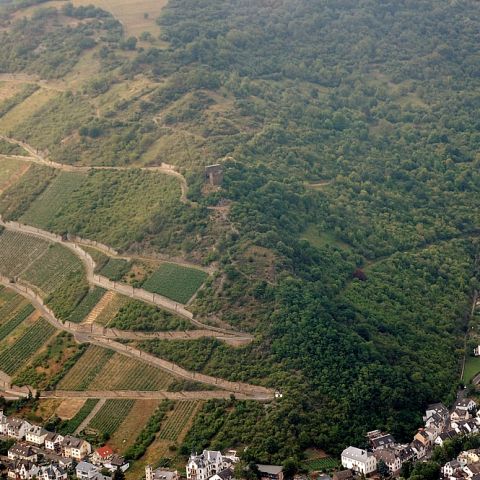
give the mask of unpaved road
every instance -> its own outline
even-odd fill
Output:
[[[232,393],[244,395],[247,398],[266,401],[274,398],[274,391],[265,387],[252,385],[240,382],[233,382],[211,376],[189,371],[172,362],[159,358],[135,348],[105,337],[89,333],[79,332],[68,322],[64,323],[57,319],[52,311],[44,304],[42,299],[26,286],[16,283],[10,283],[6,277],[0,277],[0,283],[13,290],[28,299],[33,306],[40,312],[45,319],[57,329],[65,331],[75,336],[77,340],[83,343],[88,343],[112,350],[123,355],[131,357],[176,376],[192,381],[207,384]]]

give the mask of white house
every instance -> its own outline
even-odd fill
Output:
[[[65,438],[61,435],[56,433],[51,432],[48,432],[45,438],[45,449],[53,452],[60,453],[62,449],[62,443],[64,439]]]
[[[90,463],[86,462],[80,462],[76,467],[76,471],[75,469],[77,479],[82,480],[89,480],[95,477],[99,471],[98,467]]]
[[[33,444],[37,446],[43,446],[45,442],[46,437],[48,433],[43,427],[32,425],[26,434],[26,441]]]
[[[480,356],[480,345],[476,346],[478,347],[475,347],[473,351],[475,357],[476,356]]]
[[[7,426],[8,418],[5,414],[4,416],[3,410],[0,410],[0,435],[7,435]]]
[[[467,411],[471,411],[475,409],[476,409],[477,405],[475,401],[471,399],[465,398],[457,401],[454,405],[455,409]]]
[[[466,473],[468,478],[471,478],[480,474],[480,462],[478,462],[474,463],[468,464],[463,467],[463,471]]]
[[[442,473],[444,477],[448,478],[453,476],[456,472],[462,469],[465,464],[456,460],[452,460],[444,465],[441,470]]]
[[[224,469],[231,464],[231,460],[227,461],[219,451],[214,451],[204,450],[201,455],[191,455],[186,467],[187,479],[190,480],[206,480]]]
[[[377,466],[377,460],[373,454],[365,450],[350,446],[342,452],[341,457],[341,461],[344,468],[353,470],[354,471],[366,475],[375,471]]]
[[[8,417],[6,425],[7,431],[6,435],[17,440],[22,440],[25,438],[27,431],[31,428],[31,424],[21,419],[16,418],[12,417]]]

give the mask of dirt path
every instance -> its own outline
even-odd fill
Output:
[[[54,390],[52,391],[45,391],[40,393],[40,398],[45,399],[62,399],[70,398],[75,399],[79,398],[84,399],[99,399],[103,400],[112,399],[156,400],[168,399],[175,400],[199,400],[222,399],[230,399],[231,392],[219,391],[182,391],[178,392],[160,391],[70,391]],[[235,393],[235,397],[239,399],[252,399],[251,396],[240,393]],[[267,401],[271,399],[267,398],[260,398],[254,398],[259,401]]]
[[[5,136],[0,135],[0,139],[4,140],[10,143],[20,146],[30,154],[29,156],[13,155],[9,156],[5,155],[6,158],[13,158],[38,164],[66,172],[88,172],[94,170],[108,170],[119,171],[138,170],[163,174],[175,177],[179,180],[181,191],[180,201],[185,204],[191,204],[187,197],[188,187],[185,177],[175,169],[175,166],[169,164],[163,163],[159,166],[143,167],[113,166],[79,166],[64,164],[52,161],[36,148],[20,140]]]
[[[77,435],[85,429],[93,418],[99,411],[104,405],[106,402],[106,398],[101,398],[99,401],[92,410],[76,429],[73,435]],[[100,398],[98,397],[93,397],[96,398]]]
[[[60,92],[63,92],[67,90],[67,84],[61,80],[55,81],[49,81],[40,79],[37,75],[31,75],[20,73],[15,74],[9,73],[2,73],[0,76],[0,81],[5,82],[22,83],[26,83],[35,84],[43,88]]]
[[[12,284],[8,278],[0,276],[0,283],[26,298],[42,315],[52,326],[59,330],[65,331],[75,336],[78,341],[82,343],[88,343],[112,350],[123,355],[139,360],[147,364],[165,371],[176,376],[192,381],[207,384],[232,393],[238,393],[255,400],[269,400],[273,398],[274,394],[273,390],[264,387],[252,385],[240,382],[233,382],[207,375],[188,371],[174,363],[154,356],[138,349],[103,336],[84,332],[79,332],[75,325],[68,322],[62,322],[56,318],[53,312],[44,304],[42,299],[31,289],[21,284],[17,283]]]

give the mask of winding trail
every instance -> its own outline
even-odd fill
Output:
[[[154,293],[119,282],[116,282],[94,272],[96,265],[92,257],[75,242],[65,239],[58,235],[45,231],[41,229],[16,222],[5,221],[0,217],[0,225],[10,231],[34,236],[41,238],[50,242],[57,243],[67,248],[75,254],[82,262],[85,268],[87,281],[92,285],[98,286],[103,288],[156,306],[167,310],[190,321],[193,324],[200,329],[221,334],[218,338],[223,340],[225,336],[233,337],[232,340],[236,340],[242,344],[247,340],[252,341],[253,337],[250,335],[218,327],[214,327],[203,323],[195,318],[191,312],[185,308],[185,305],[174,301],[161,295]]]
[[[46,306],[40,296],[27,286],[17,283],[11,283],[8,278],[0,276],[0,283],[26,298],[41,313],[42,317],[57,329],[70,333],[81,343],[88,343],[112,350],[118,353],[135,359],[176,376],[195,382],[213,386],[231,393],[240,394],[249,399],[267,401],[274,398],[274,391],[265,387],[252,385],[241,382],[233,382],[207,375],[189,371],[172,362],[154,356],[138,349],[103,336],[85,332],[79,332],[72,323],[68,322],[63,323],[55,317],[54,313]]]
[[[2,155],[5,157],[38,164],[66,172],[86,173],[95,170],[118,171],[123,171],[136,170],[159,173],[175,177],[180,181],[181,193],[180,199],[182,203],[191,205],[192,203],[187,199],[188,187],[187,182],[184,176],[174,168],[175,166],[162,162],[160,166],[142,167],[118,166],[78,166],[59,163],[49,159],[41,152],[32,146],[20,140],[5,136],[0,135],[0,139],[21,147],[30,154],[29,156],[19,155]]]

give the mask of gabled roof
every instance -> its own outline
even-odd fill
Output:
[[[257,464],[257,467],[260,473],[263,473],[276,475],[280,474],[283,470],[282,466],[271,465]]]

